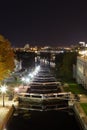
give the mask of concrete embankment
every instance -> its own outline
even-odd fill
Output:
[[[73,107],[73,109],[75,113],[76,118],[78,119],[80,123],[83,130],[87,130],[87,117],[85,113],[81,107],[79,103],[75,103]]]
[[[4,130],[4,129],[6,126],[14,111],[14,107],[12,106],[8,107],[1,107],[0,110],[0,130]]]

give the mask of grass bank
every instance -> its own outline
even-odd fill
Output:
[[[86,115],[87,117],[87,103],[80,103],[80,104]]]
[[[87,96],[87,90],[86,90],[81,86],[83,85],[80,85],[74,82],[70,82],[66,83],[68,84],[67,88],[65,85],[64,90],[65,91],[70,91],[74,94],[86,94]]]

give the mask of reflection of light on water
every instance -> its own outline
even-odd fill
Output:
[[[28,110],[21,110],[17,111],[14,111],[16,112],[12,115],[17,117],[20,116],[25,119],[30,119],[31,117],[31,115]]]
[[[18,113],[14,113],[13,116],[18,116]]]
[[[3,130],[7,130],[5,127]]]
[[[26,113],[23,115],[24,119],[30,119],[31,118],[31,114],[27,113]]]
[[[44,112],[40,111],[28,111],[25,113],[24,111],[24,113],[20,113],[20,112],[19,110],[19,115],[15,117],[13,117],[13,119],[9,125],[8,128],[8,130],[25,130],[26,127],[26,130],[42,130],[40,129],[49,130],[47,129],[57,130],[55,129],[61,130],[63,129],[64,130],[65,128],[69,130],[69,129],[72,130],[80,130],[79,127],[81,125],[77,124],[76,119],[75,117],[74,119],[74,116],[73,111],[70,111],[72,113],[67,113],[69,112],[69,109],[65,109],[67,110],[57,111],[42,111]],[[25,114],[27,113],[29,112],[29,116]],[[67,124],[68,121],[68,126]],[[21,111],[23,112],[23,110]]]

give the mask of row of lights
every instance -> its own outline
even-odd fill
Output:
[[[31,82],[36,74],[37,74],[40,69],[40,66],[37,66],[33,72],[28,74],[29,75],[21,78],[22,82],[23,83],[24,83],[28,85],[30,84],[28,83],[32,83]],[[15,87],[14,90],[17,94],[19,92],[19,88],[17,87]]]
[[[28,76],[26,77],[22,77],[21,80],[25,83],[29,84],[33,79],[36,74],[37,74],[40,69],[40,66],[37,66],[33,72],[28,74]]]
[[[29,83],[32,79],[38,72],[40,68],[40,66],[37,66],[33,72],[29,74],[27,78],[23,77],[22,76],[22,81],[26,83]],[[0,91],[2,94],[3,104],[3,108],[5,106],[4,97],[7,90],[7,86],[4,84],[5,85],[1,85],[0,90]],[[18,88],[17,87],[13,90],[16,92],[18,92]]]

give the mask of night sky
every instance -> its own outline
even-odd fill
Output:
[[[87,2],[83,0],[36,0],[2,0],[4,1],[0,1],[0,34],[4,35],[11,43],[13,47],[21,47],[25,45],[26,43],[30,44],[30,46],[36,45],[37,46],[49,45],[53,46],[77,44],[81,41],[87,42]]]

